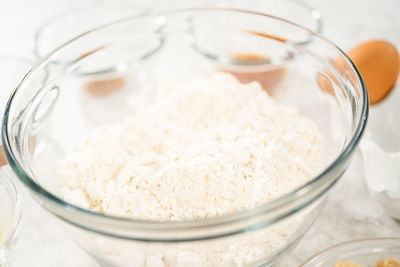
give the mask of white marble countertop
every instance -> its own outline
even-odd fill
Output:
[[[335,187],[331,190],[327,203],[315,224],[291,254],[287,255],[283,261],[282,266],[295,266],[320,250],[341,242],[360,238],[394,236],[400,237],[400,225],[390,218],[376,202],[371,199],[364,183],[359,153],[357,152],[348,170]],[[345,50],[361,41],[373,38],[385,38],[393,42],[400,48],[400,17],[398,13],[400,6],[400,0],[334,0],[308,0],[307,2],[321,11],[323,19],[324,28],[323,33]],[[25,201],[24,214],[19,242],[16,248],[12,267],[17,267],[84,266],[98,266],[61,231],[55,219],[30,198],[25,190],[23,190]],[[78,2],[78,0],[65,1],[37,0],[16,0],[12,1],[0,0],[0,55],[18,55],[32,58],[32,39],[34,31],[47,16]],[[400,85],[394,90],[400,90]]]

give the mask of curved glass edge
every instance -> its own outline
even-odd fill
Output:
[[[319,262],[320,258],[329,253],[334,253],[338,257],[343,256],[347,256],[341,254],[335,253],[336,250],[341,251],[351,251],[352,246],[358,246],[358,248],[371,248],[375,247],[378,248],[390,246],[395,245],[395,247],[400,248],[400,238],[386,237],[382,237],[378,238],[372,238],[360,239],[349,241],[343,242],[327,248],[321,251],[314,255],[309,258],[298,267],[316,266],[314,265]]]
[[[48,26],[55,22],[60,21],[64,18],[77,12],[84,10],[89,10],[93,9],[93,2],[83,3],[85,4],[76,5],[63,11],[54,14],[45,20],[37,29],[34,35],[33,39],[32,48],[31,48],[34,55],[37,59],[40,59],[48,54],[53,52],[51,50],[46,53],[41,53],[39,42],[43,33]],[[127,4],[128,4],[133,8],[137,9],[137,13],[129,16],[124,16],[126,18],[148,14],[149,12],[148,8],[137,3],[133,3],[129,1],[122,1]],[[95,28],[108,25],[109,24],[121,20],[120,18],[102,24],[95,27],[91,28],[81,33],[83,34]],[[100,5],[109,4],[109,1],[102,1]],[[99,5],[97,1],[95,5]],[[58,50],[57,46],[54,50]]]
[[[349,161],[351,155],[365,130],[369,106],[367,91],[360,74],[352,62],[345,53],[332,42],[320,35],[302,26],[281,18],[262,13],[237,9],[225,8],[186,8],[157,13],[160,15],[165,15],[170,13],[203,10],[215,10],[248,13],[266,17],[274,19],[291,24],[314,35],[338,51],[352,67],[360,83],[361,97],[363,101],[358,122],[355,121],[356,129],[348,143],[344,148],[342,154],[336,158],[334,162],[315,178],[303,186],[276,199],[262,205],[251,210],[241,211],[226,216],[204,220],[199,220],[180,222],[160,222],[133,220],[125,218],[109,216],[80,208],[65,201],[54,195],[39,185],[25,173],[23,169],[19,164],[11,148],[10,136],[8,131],[10,107],[17,92],[21,85],[31,74],[35,70],[48,62],[51,56],[58,51],[72,42],[91,32],[123,22],[148,16],[144,14],[116,21],[89,31],[80,35],[61,46],[36,63],[32,70],[27,74],[13,93],[8,101],[2,127],[2,136],[4,151],[7,159],[10,163],[10,166],[22,182],[40,198],[43,198],[56,207],[49,209],[60,217],[64,214],[58,211],[58,207],[64,208],[66,212],[73,214],[76,213],[88,218],[107,220],[106,226],[116,225],[128,227],[138,227],[143,229],[174,230],[185,228],[217,226],[223,224],[236,223],[261,214],[274,211],[288,205],[313,192],[324,192],[326,188],[331,186],[340,177],[343,172],[337,175],[327,175],[339,168],[345,169]],[[320,181],[328,176],[328,181]]]
[[[10,191],[10,197],[12,200],[13,207],[12,214],[10,225],[7,231],[4,236],[4,239],[0,246],[0,252],[4,255],[2,256],[8,257],[14,246],[17,240],[21,219],[22,217],[23,201],[18,189],[17,185],[12,181],[13,174],[9,166],[5,165],[0,168],[0,176],[2,180],[2,184],[6,187],[6,189]]]

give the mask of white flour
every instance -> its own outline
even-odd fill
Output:
[[[231,74],[217,73],[213,78],[200,79],[158,88],[151,98],[143,94],[132,96],[133,111],[131,117],[121,124],[104,125],[91,132],[58,166],[57,170],[64,197],[68,201],[85,208],[102,213],[138,219],[155,220],[184,220],[226,215],[235,211],[252,208],[262,203],[282,195],[305,183],[321,169],[321,138],[317,128],[312,121],[299,115],[296,110],[277,104],[257,83],[241,84]],[[200,261],[203,266],[210,266],[200,254],[188,251],[185,255],[177,252],[175,259],[160,261],[167,266],[194,266]],[[227,259],[235,266],[245,264],[239,251],[245,251],[243,246],[231,246],[232,250]],[[286,234],[266,234],[275,240],[254,241],[254,245],[263,247],[267,242],[271,248],[287,239]],[[157,262],[153,255],[143,259],[143,266],[152,266],[151,262]]]

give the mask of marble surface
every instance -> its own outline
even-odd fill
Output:
[[[282,260],[281,266],[295,266],[320,250],[340,242],[356,239],[372,237],[400,237],[400,225],[390,218],[376,202],[372,200],[364,183],[360,157],[358,151],[347,172],[329,194],[327,203],[319,217],[311,229],[295,249]],[[321,11],[324,25],[323,33],[345,50],[360,41],[372,38],[385,38],[390,40],[400,47],[400,17],[397,12],[400,8],[400,0],[355,0],[351,1],[343,0],[308,0],[307,2]],[[16,248],[12,267],[41,267],[60,266],[93,267],[98,266],[76,245],[68,238],[58,226],[58,222],[29,197],[25,189],[22,189],[25,201],[24,214],[19,242]],[[35,30],[47,16],[79,2],[77,0],[65,1],[37,0],[33,1],[25,0],[18,0],[10,1],[0,0],[0,55],[15,55],[28,57],[33,60],[32,51],[32,40]],[[5,97],[6,92],[1,92],[1,97]],[[400,91],[399,84],[395,90]],[[372,109],[370,113],[374,113],[376,109]]]

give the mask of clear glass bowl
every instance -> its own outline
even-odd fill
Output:
[[[345,242],[324,250],[313,256],[301,265],[300,267],[312,267],[333,266],[340,261],[348,261],[364,267],[374,267],[376,262],[391,258],[393,257],[400,261],[400,238],[373,238],[371,239],[365,239]]]
[[[104,0],[100,0],[95,2],[90,2],[76,7],[55,15],[51,17],[42,24],[37,31],[34,38],[34,54],[38,59],[49,53],[64,43],[83,33],[109,23],[129,17],[133,17],[150,11],[146,7],[138,5],[126,0],[119,0],[111,2]],[[203,6],[225,8],[236,8],[249,11],[266,13],[289,20],[305,27],[317,33],[321,33],[322,29],[322,24],[320,12],[303,2],[298,0],[283,0],[279,1],[271,0],[253,0],[250,2],[243,0],[212,0],[210,1],[202,1],[200,5]],[[176,3],[169,1],[161,1],[152,7],[153,10],[169,10],[175,6],[179,7],[192,8],[200,3],[199,1],[187,1]],[[304,40],[297,40],[300,42],[309,42],[306,35]],[[92,71],[101,72],[108,71],[103,69],[92,70]],[[68,62],[57,62],[60,64],[68,64]],[[80,73],[84,75],[91,73]]]
[[[112,1],[102,0],[97,0],[81,4],[72,8],[52,16],[41,25],[36,32],[34,39],[34,53],[37,58],[41,58],[61,45],[77,36],[95,28],[109,23],[129,17],[139,15],[145,13],[147,9],[145,7],[131,1],[123,0],[116,0]]]
[[[179,5],[179,7],[192,8],[197,6],[202,7],[233,8],[255,12],[265,13],[285,19],[303,26],[317,33],[321,33],[323,28],[320,12],[316,9],[301,0],[282,0],[278,1],[272,0],[253,0],[249,1],[245,0],[205,0],[201,1],[193,0],[186,0],[184,1],[176,1]],[[152,8],[159,9],[171,9],[171,5],[174,6],[174,1],[161,1]]]
[[[2,131],[6,157],[15,173],[41,205],[60,219],[78,244],[103,266],[164,266],[165,262],[178,266],[256,266],[274,263],[297,243],[316,218],[323,205],[326,193],[343,174],[359,141],[365,126],[368,112],[368,98],[364,84],[357,70],[344,53],[329,41],[303,27],[276,17],[252,12],[220,8],[198,8],[177,10],[131,18],[100,27],[69,42],[41,60],[25,78],[10,99],[5,113]],[[104,215],[80,208],[63,200],[56,178],[55,170],[58,160],[62,159],[75,142],[99,124],[122,121],[129,111],[126,97],[140,90],[151,93],[155,86],[172,79],[176,81],[211,75],[223,69],[243,78],[262,81],[264,88],[273,94],[278,102],[292,106],[315,122],[323,136],[324,148],[324,166],[319,175],[303,186],[258,207],[215,218],[180,222],[162,222],[134,220]],[[238,54],[257,55],[257,60],[237,56]],[[69,63],[60,66],[60,61]]]
[[[29,69],[31,68],[32,64],[28,59],[17,57],[12,56],[0,55],[0,73],[2,73],[2,76],[0,80],[0,114],[2,117],[8,99],[11,93],[22,79]]]
[[[0,145],[0,266],[8,266],[12,252],[17,240],[20,221],[22,213],[22,200],[17,187],[12,180],[14,177],[6,162],[2,147]],[[29,61],[22,58],[7,56],[0,56],[0,72],[2,76],[0,80],[0,114],[3,114],[7,101],[12,91],[30,68],[31,66]]]
[[[22,200],[20,196],[16,186],[12,180],[13,176],[10,175],[10,171],[8,167],[4,166],[0,168],[0,266],[8,266],[12,252],[16,243],[18,235],[19,226],[22,213]]]

